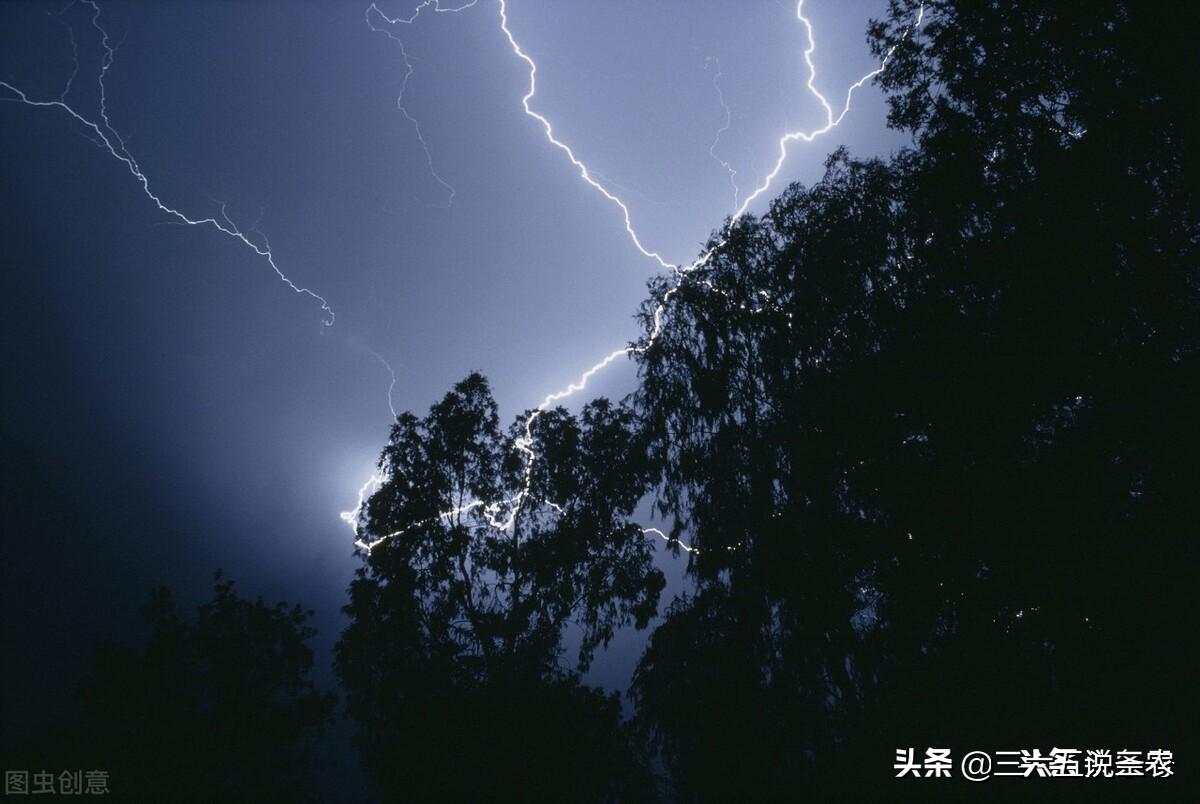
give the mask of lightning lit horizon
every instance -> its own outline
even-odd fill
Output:
[[[633,223],[631,213],[625,202],[594,177],[593,173],[568,145],[555,137],[552,123],[529,105],[537,92],[537,64],[519,45],[509,27],[506,0],[498,0],[501,30],[515,55],[529,67],[528,90],[521,100],[525,114],[540,123],[546,140],[566,156],[581,178],[620,210],[628,237],[637,250],[675,275],[675,282],[662,294],[653,312],[651,330],[641,343],[613,350],[587,369],[574,381],[559,390],[548,393],[526,419],[523,437],[515,439],[514,446],[524,457],[524,476],[519,492],[509,499],[490,503],[476,500],[435,517],[432,521],[480,508],[490,526],[503,533],[513,527],[522,505],[530,494],[534,464],[538,457],[533,448],[535,422],[551,405],[585,390],[591,379],[621,357],[644,353],[656,343],[661,333],[667,305],[689,275],[708,263],[714,254],[726,244],[729,234],[751,205],[771,187],[787,159],[789,144],[798,141],[811,142],[839,125],[851,108],[854,93],[868,81],[883,71],[895,50],[895,45],[882,58],[878,67],[864,75],[848,87],[841,112],[835,115],[834,108],[815,85],[816,65],[812,59],[817,46],[813,25],[804,14],[804,0],[797,0],[796,16],[805,29],[808,44],[802,55],[808,70],[806,87],[821,105],[825,113],[825,125],[812,130],[786,132],[778,141],[779,152],[773,167],[759,182],[753,191],[737,205],[717,242],[687,266],[669,263],[657,252],[645,246]],[[355,544],[369,554],[376,546],[405,532],[416,525],[365,542],[359,535],[358,526],[368,487],[379,488],[388,479],[385,468],[373,475],[360,489],[357,508],[342,513],[341,518],[352,526],[356,537]],[[414,20],[420,10],[431,5],[438,11],[461,11],[473,6],[475,2],[457,9],[441,9],[436,0],[426,0],[413,15]],[[914,24],[905,32],[905,36],[921,26],[925,10],[922,3]],[[658,528],[643,528],[643,534],[655,533],[672,543]],[[510,509],[507,517],[500,518],[499,513],[506,508]],[[699,551],[676,541],[690,553]],[[728,114],[723,94],[718,98]],[[719,131],[710,153],[720,139]]]

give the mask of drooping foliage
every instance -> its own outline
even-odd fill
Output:
[[[898,1],[870,33],[876,54],[893,53],[880,81],[890,96],[893,124],[913,132],[915,145],[885,162],[833,154],[821,183],[786,190],[761,218],[740,219],[711,260],[672,295],[664,332],[642,357],[637,399],[662,481],[656,501],[695,545],[696,592],[675,602],[640,663],[633,690],[641,724],[663,749],[685,800],[852,788],[851,762],[877,756],[870,773],[887,776],[896,746],[1059,745],[1083,740],[1162,743],[1185,738],[1173,691],[1185,675],[1195,551],[1200,430],[1193,421],[1200,360],[1200,223],[1196,203],[1196,103],[1181,56],[1194,60],[1195,10],[1151,4],[925,3],[925,26],[913,31],[919,3]],[[663,281],[643,310],[647,325],[667,286]]]
[[[503,433],[485,381],[472,374],[424,417],[400,416],[380,465],[387,481],[368,503],[361,526],[366,539],[380,539],[353,585],[338,662],[368,769],[396,797],[614,798],[640,791],[691,801],[899,798],[890,762],[899,746],[972,749],[1185,747],[1189,733],[1178,701],[1189,682],[1200,448],[1193,410],[1200,381],[1200,220],[1196,201],[1197,111],[1194,4],[896,1],[869,32],[894,125],[912,134],[912,145],[886,160],[859,160],[838,149],[813,187],[789,186],[760,217],[744,217],[712,239],[713,255],[666,298],[678,276],[655,280],[641,316],[649,334],[658,304],[668,299],[662,334],[637,353],[640,385],[628,404],[590,403],[578,417],[552,409]],[[690,544],[691,589],[672,603],[650,636],[629,693],[660,787],[640,776],[615,702],[580,684],[577,673],[621,624],[647,625],[663,584],[632,511],[644,494]],[[564,631],[573,622],[582,636],[574,667],[564,660]],[[950,786],[917,790],[921,798],[962,793]],[[527,489],[523,455],[537,452]],[[479,775],[462,777],[463,756]]]

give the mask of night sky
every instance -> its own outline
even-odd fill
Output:
[[[138,607],[155,584],[172,585],[186,606],[202,598],[218,566],[248,594],[300,602],[317,610],[319,680],[333,688],[328,651],[343,626],[339,610],[355,566],[352,534],[341,520],[385,442],[390,415],[388,362],[395,371],[392,405],[421,413],[472,369],[489,377],[506,422],[639,333],[632,316],[657,266],[632,247],[617,209],[589,186],[520,106],[530,75],[501,32],[497,2],[482,0],[460,14],[423,13],[412,25],[398,27],[413,67],[404,101],[428,145],[434,176],[413,126],[396,106],[406,70],[398,43],[369,27],[362,3],[101,3],[101,22],[117,52],[105,79],[109,119],[163,201],[196,220],[225,211],[239,228],[265,233],[281,271],[327,300],[338,318],[326,329],[320,304],[289,289],[253,250],[209,226],[184,227],[157,209],[131,174],[61,108],[31,108],[0,90],[3,317],[3,578],[3,738],[10,739],[71,712],[70,687],[86,669],[94,640],[139,636]],[[718,85],[731,114],[714,152],[735,170],[744,195],[771,165],[783,131],[820,127],[825,114],[806,86],[805,33],[791,4],[770,2],[512,2],[507,10],[513,35],[539,66],[534,107],[630,210],[643,241],[671,261],[688,263],[735,205],[727,170],[708,152],[725,121]],[[0,10],[0,78],[38,100],[56,100],[72,77],[72,36],[80,64],[65,100],[83,116],[96,120],[103,49],[87,5],[5,3]],[[862,34],[884,2],[812,1],[806,10],[816,28],[816,87],[839,106],[847,86],[875,67]],[[859,157],[892,152],[904,138],[885,129],[883,98],[867,84],[840,128],[811,144],[795,143],[775,186],[819,178],[826,154],[843,143]],[[623,633],[587,678],[622,690],[644,637]],[[600,376],[579,400],[632,391],[631,368],[623,363]],[[671,582],[661,606],[681,587],[684,560],[658,551]],[[412,14],[412,2],[380,6],[393,17]]]

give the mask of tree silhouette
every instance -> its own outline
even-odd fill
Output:
[[[504,434],[485,380],[471,374],[424,417],[399,416],[379,465],[386,481],[366,505],[360,528],[371,548],[353,585],[337,658],[366,767],[392,798],[618,798],[664,791],[683,801],[961,797],[959,787],[897,787],[890,764],[898,746],[1001,750],[1063,746],[1185,750],[1195,607],[1189,584],[1196,556],[1200,438],[1193,411],[1200,380],[1200,223],[1195,192],[1197,96],[1193,89],[1197,8],[1105,2],[1084,5],[896,0],[869,31],[893,125],[911,133],[914,144],[886,160],[859,160],[838,149],[817,185],[788,187],[760,218],[743,217],[709,241],[713,256],[671,291],[662,333],[650,343],[656,311],[679,276],[652,281],[636,392],[628,404],[590,403],[577,418],[560,408],[518,418]],[[654,789],[622,729],[618,705],[578,681],[594,650],[624,624],[647,625],[664,583],[630,514],[647,490],[675,536],[687,534],[693,588],[675,600],[651,636],[630,686],[638,737],[670,777],[670,791]],[[563,660],[563,633],[577,622],[581,645],[573,667]],[[1136,791],[1139,798],[1177,795],[1170,785]]]
[[[106,786],[115,801],[310,801],[312,742],[331,720],[335,696],[318,690],[310,679],[314,655],[307,643],[316,631],[306,624],[312,613],[300,607],[246,600],[217,572],[211,600],[198,606],[194,620],[180,618],[170,589],[157,589],[144,609],[150,636],[140,649],[113,643],[97,645],[94,666],[78,687],[81,718],[76,726],[31,739],[8,754],[18,767],[99,769],[107,774]]]
[[[336,666],[348,694],[349,712],[359,725],[357,744],[368,771],[391,797],[406,800],[482,799],[593,800],[612,794],[635,777],[638,764],[621,734],[619,702],[579,683],[577,670],[586,669],[593,651],[625,623],[645,628],[665,581],[652,564],[643,531],[627,520],[645,488],[650,464],[630,411],[601,399],[586,405],[578,419],[561,409],[547,410],[534,420],[527,443],[523,414],[504,435],[486,380],[474,373],[461,382],[421,420],[408,413],[398,417],[379,463],[385,482],[366,504],[361,524],[365,540],[381,540],[364,557],[345,610],[351,620],[337,647]],[[573,622],[582,634],[574,669],[562,661],[563,630]],[[540,456],[527,480],[520,445]]]
[[[1182,745],[1190,737],[1178,712],[1195,610],[1188,584],[1195,559],[1200,446],[1194,413],[1200,339],[1200,225],[1195,198],[1196,95],[1181,77],[1195,60],[1196,9],[1128,4],[925,3],[925,27],[912,30],[919,2],[896,2],[870,33],[876,54],[894,53],[880,81],[889,94],[893,124],[913,132],[916,146],[883,163],[834,154],[817,186],[788,188],[761,219],[741,219],[712,258],[673,295],[663,335],[641,357],[637,402],[661,479],[656,504],[700,550],[691,559],[698,590],[673,605],[642,658],[632,690],[642,726],[661,746],[684,800],[860,793],[878,781],[894,796],[889,759],[896,746],[1025,747],[1076,744]],[[665,279],[643,309],[647,331]]]

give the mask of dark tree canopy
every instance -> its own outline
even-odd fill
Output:
[[[392,797],[425,800],[452,798],[595,799],[621,787],[638,764],[622,737],[618,702],[579,683],[577,670],[585,669],[595,648],[626,623],[644,628],[656,609],[664,578],[650,563],[650,547],[641,529],[627,519],[646,488],[650,464],[629,410],[600,399],[588,404],[577,419],[561,408],[546,411],[535,418],[527,447],[540,456],[527,480],[523,458],[528,412],[503,434],[486,380],[474,373],[459,384],[421,420],[410,414],[399,416],[379,465],[386,482],[369,500],[361,519],[365,540],[385,539],[372,547],[350,590],[350,623],[337,647],[337,668],[348,693],[350,713],[359,725],[358,745],[369,772]],[[569,623],[583,631],[575,667],[563,660],[562,637]]]
[[[894,127],[911,134],[911,144],[887,159],[858,159],[838,148],[816,185],[787,187],[763,214],[731,221],[710,239],[702,266],[652,281],[641,315],[637,389],[627,400],[523,412],[505,430],[486,379],[471,373],[423,416],[397,416],[379,462],[380,482],[356,522],[360,557],[334,658],[363,766],[388,801],[683,801],[966,799],[964,787],[938,779],[906,787],[890,767],[897,748],[949,747],[953,750],[1167,749],[1194,766],[1197,543],[1200,539],[1200,181],[1199,3],[894,0],[867,32]],[[103,767],[121,800],[305,801],[313,738],[331,721],[335,699],[312,683],[311,611],[244,599],[218,574],[211,599],[185,620],[165,589],[145,609],[152,636],[140,649],[104,644],[79,691],[82,727],[12,753],[13,767]],[[583,683],[592,658],[623,628],[649,629],[622,714],[621,698]],[[636,512],[649,505],[688,544],[689,590],[658,611],[665,580]],[[1115,779],[1052,787],[1054,799],[1182,800],[1182,780]],[[994,783],[968,792],[1024,801],[1049,795],[1038,779],[1013,787]]]
[[[656,502],[696,546],[697,591],[674,604],[643,658],[632,689],[641,724],[663,750],[685,800],[844,789],[868,756],[881,776],[897,746],[951,746],[1185,744],[1178,708],[1193,640],[1200,436],[1194,417],[1200,365],[1200,222],[1195,199],[1196,97],[1178,57],[1194,58],[1195,9],[1155,4],[925,3],[925,28],[910,30],[919,4],[903,2],[871,30],[876,53],[895,52],[880,80],[890,94],[893,123],[913,132],[916,146],[885,162],[833,154],[821,183],[788,188],[761,219],[741,219],[710,261],[673,294],[663,335],[640,357],[642,382],[636,397],[661,477]],[[661,283],[644,311],[648,328]]]
[[[1196,122],[1194,8],[1109,2],[1082,4],[927,2],[903,2],[869,30],[895,126],[912,133],[912,145],[887,160],[859,160],[836,150],[820,183],[787,188],[760,218],[744,217],[711,239],[712,256],[670,293],[662,334],[638,352],[639,388],[626,404],[590,403],[577,419],[560,408],[517,420],[505,435],[483,378],[471,375],[423,418],[400,416],[380,464],[387,481],[364,510],[363,537],[376,544],[354,584],[338,660],[367,767],[395,795],[598,799],[628,794],[637,775],[616,703],[579,684],[577,672],[621,624],[647,625],[663,585],[632,512],[645,494],[688,542],[693,589],[673,602],[653,631],[631,686],[634,735],[658,778],[654,794],[689,801],[962,795],[959,787],[897,789],[889,762],[899,746],[997,750],[1060,746],[1186,750],[1195,607],[1190,590],[1196,555],[1200,437],[1193,413],[1200,380],[1200,223],[1195,196]],[[576,668],[562,662],[562,630],[571,621],[584,629]],[[655,280],[642,314],[647,334],[675,276]],[[454,775],[459,756],[470,756],[484,783]],[[538,455],[527,481],[526,450]]]
[[[102,769],[111,797],[117,801],[315,801],[311,792],[315,766],[313,744],[332,718],[335,697],[318,689],[310,678],[314,655],[308,643],[316,631],[307,623],[313,612],[283,603],[272,605],[244,598],[217,572],[211,600],[198,606],[194,619],[180,617],[170,589],[157,589],[143,611],[151,635],[139,649],[113,643],[97,645],[94,665],[76,692],[82,718],[76,727],[35,738],[8,757],[17,767]]]

